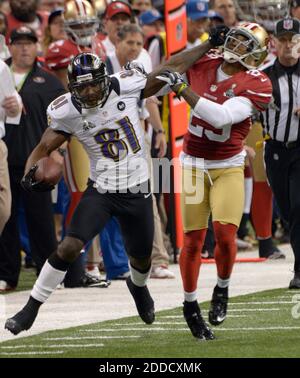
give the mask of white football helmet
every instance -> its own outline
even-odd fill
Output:
[[[227,35],[224,46],[224,60],[230,63],[238,62],[248,69],[257,69],[268,55],[268,48],[269,36],[265,29],[259,25],[255,23],[242,22],[238,26],[231,29]]]
[[[73,39],[75,43],[81,46],[90,46],[92,42],[92,38],[96,33],[99,25],[99,21],[97,17],[96,12],[92,5],[86,0],[72,0],[65,3],[64,18],[64,23],[65,29],[69,36]]]

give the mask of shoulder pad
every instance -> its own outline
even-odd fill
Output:
[[[140,91],[145,87],[147,78],[146,77],[146,76],[139,71],[135,69],[130,69],[132,70],[123,70],[111,76],[114,77],[118,80],[120,87],[120,94],[126,94],[131,92],[132,93],[136,91]]]
[[[72,102],[70,93],[67,93],[60,96],[53,101],[52,101],[48,107],[48,113],[51,117],[52,118],[57,119],[61,119],[66,118],[73,113],[75,109],[76,110]]]

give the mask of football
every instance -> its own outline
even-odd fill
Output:
[[[35,173],[35,177],[36,181],[42,181],[48,184],[55,185],[59,182],[60,178],[62,177],[63,169],[62,165],[60,164],[50,157],[45,157],[41,159],[36,163],[38,168],[37,169]]]

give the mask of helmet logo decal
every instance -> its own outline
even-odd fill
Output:
[[[91,73],[87,73],[89,74],[79,75],[77,76],[76,79],[77,82],[84,82],[93,80],[93,75]]]

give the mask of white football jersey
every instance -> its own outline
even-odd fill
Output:
[[[111,90],[107,100],[103,106],[90,109],[81,108],[68,93],[59,97],[50,104],[47,111],[48,113],[49,125],[53,130],[60,131],[75,136],[81,143],[89,156],[90,164],[90,179],[102,190],[124,190],[135,186],[148,180],[149,176],[143,131],[140,124],[138,103],[141,97],[141,93],[146,84],[146,77],[136,70],[122,71],[111,76]]]

